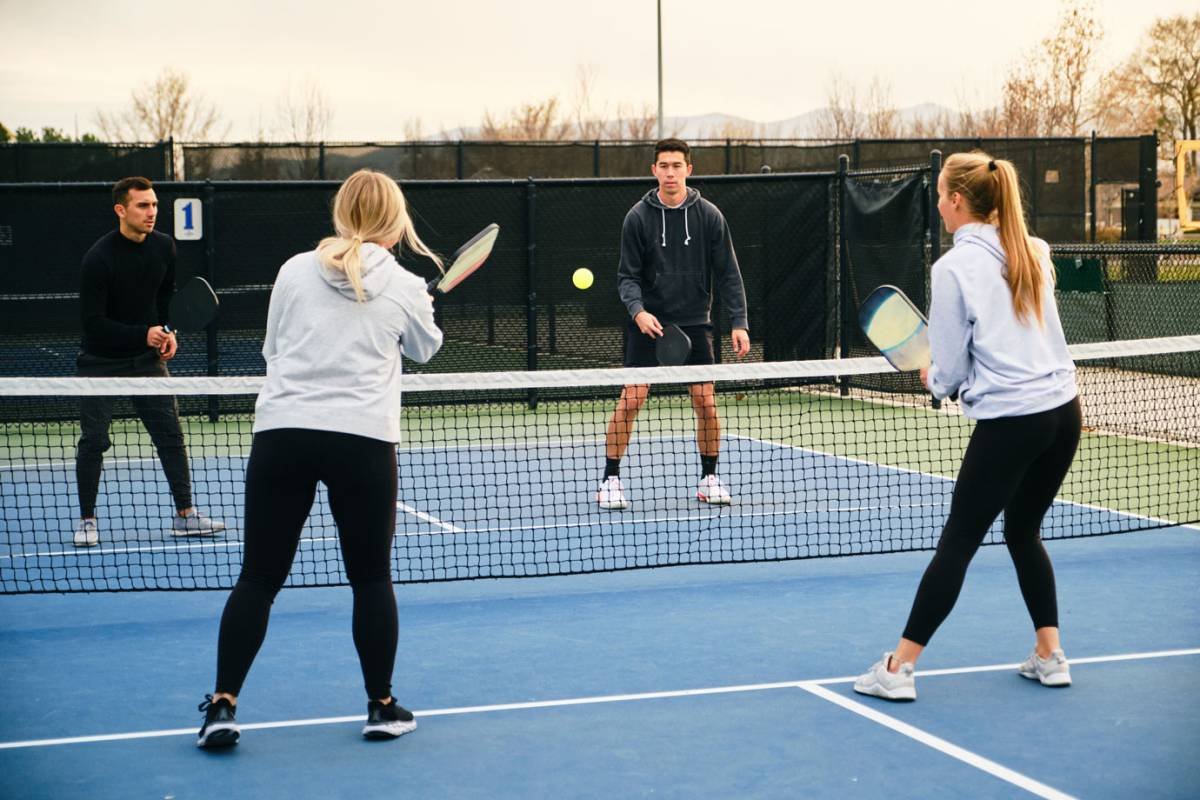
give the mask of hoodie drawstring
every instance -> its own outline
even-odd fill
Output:
[[[666,248],[666,231],[665,208],[660,206],[660,210],[662,222],[661,227],[661,247]],[[686,206],[683,210],[685,225],[685,238],[684,245],[688,246],[690,242],[690,233]]]

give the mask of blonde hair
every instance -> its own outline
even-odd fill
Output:
[[[946,159],[942,171],[948,193],[959,193],[963,198],[971,215],[978,219],[998,226],[1001,244],[1007,258],[1006,279],[1010,289],[1015,314],[1019,322],[1026,322],[1033,318],[1043,325],[1043,296],[1045,292],[1042,255],[1031,240],[1026,224],[1016,169],[1010,161],[994,158],[977,150],[971,153],[956,153]],[[1053,280],[1053,267],[1049,276]]]
[[[442,271],[442,260],[426,246],[414,230],[404,197],[396,182],[383,173],[364,169],[353,173],[339,188],[333,203],[333,223],[337,235],[324,238],[317,247],[318,258],[324,266],[344,272],[353,288],[359,302],[365,302],[366,296],[363,288],[361,246],[365,242],[381,244],[397,239],[415,252],[433,260]]]

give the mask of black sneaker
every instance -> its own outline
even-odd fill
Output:
[[[393,702],[386,705],[378,701],[369,701],[367,720],[362,732],[363,736],[369,739],[386,739],[395,738],[412,731],[418,726],[412,713],[398,704],[393,697]]]
[[[240,730],[235,718],[235,707],[225,698],[213,700],[212,695],[206,695],[206,699],[198,706],[198,710],[205,712],[205,721],[199,732],[197,746],[203,748],[222,747],[234,745],[238,742]]]

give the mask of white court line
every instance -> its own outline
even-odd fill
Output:
[[[1072,796],[1000,764],[878,711],[813,683],[801,683],[799,688],[832,703],[917,741],[931,748],[1040,797],[1050,800],[1074,800]]]
[[[451,533],[465,533],[464,529],[443,521],[425,512],[423,512],[401,501],[396,501],[396,507],[408,514],[422,520]]]
[[[641,693],[599,696],[414,711],[415,717],[431,717],[572,706],[750,692],[792,688],[819,687],[826,684],[852,682],[854,677],[830,678]],[[195,735],[198,728],[190,728],[6,742],[0,742],[0,750],[141,739],[181,735]],[[1115,662],[1194,655],[1200,655],[1200,648],[1120,654],[1070,659],[1072,665]],[[259,723],[240,724],[241,730],[299,727],[364,721],[364,716],[356,715]],[[949,675],[1015,669],[1016,663],[1010,664],[941,669],[917,672],[919,676]]]

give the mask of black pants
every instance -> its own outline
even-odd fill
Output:
[[[1020,588],[1035,629],[1058,626],[1056,593],[1053,569],[1040,537],[1040,523],[1062,484],[1077,449],[1081,428],[1081,411],[1077,398],[1060,407],[1036,414],[979,421],[971,437],[954,488],[950,513],[934,555],[921,580],[903,636],[924,647],[955,605],[969,564],[995,518],[1004,511],[1004,537],[1018,576]]]
[[[167,395],[134,395],[129,398],[155,446],[172,494],[177,512],[193,505],[188,460],[175,397]],[[82,396],[81,401],[81,436],[77,445],[76,472],[81,517],[94,517],[104,454],[112,445],[109,433],[114,405],[118,398],[111,396]],[[170,377],[166,365],[153,353],[135,358],[113,359],[80,353],[77,362],[77,374],[82,377]]]
[[[331,512],[336,522],[346,575],[353,589],[353,635],[369,699],[389,698],[398,634],[398,621],[390,565],[396,511],[397,475],[395,444],[348,434],[302,429],[278,429],[255,434],[247,468],[244,529],[244,560],[240,576],[226,604],[220,625],[216,691],[237,695],[266,634],[271,604],[288,576],[319,482],[326,484]]]

